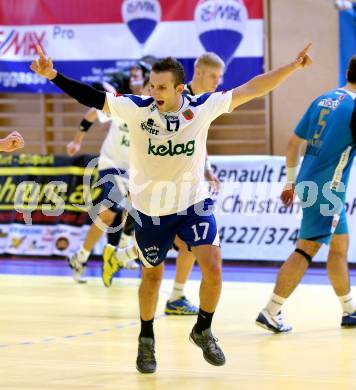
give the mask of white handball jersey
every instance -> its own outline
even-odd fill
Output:
[[[119,117],[127,123],[130,134],[130,175],[129,188],[133,205],[136,209],[149,216],[160,216],[172,214],[185,210],[190,206],[209,197],[208,186],[204,178],[204,169],[206,154],[206,145],[208,129],[212,121],[220,115],[229,111],[233,91],[209,93],[197,96],[183,95],[181,107],[177,112],[165,113],[159,112],[153,98],[131,95],[115,96],[107,92],[107,99],[110,111],[113,118]]]
[[[101,147],[100,152],[98,166],[99,171],[111,168],[119,168],[127,171],[129,167],[129,146],[130,148],[129,134],[127,126],[123,120],[117,117],[112,117],[97,109],[98,120],[103,123],[111,121],[110,127],[107,135]]]

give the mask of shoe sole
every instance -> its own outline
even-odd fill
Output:
[[[292,331],[292,329],[285,331],[276,330],[275,328],[268,324],[263,323],[258,321],[255,321],[255,324],[260,327],[265,329],[275,334],[284,333],[288,333]]]
[[[203,356],[206,361],[210,364],[216,366],[221,366],[225,365],[226,361],[222,362],[223,363],[218,363],[215,361],[210,360],[206,355],[206,354],[203,350]],[[194,340],[190,334],[189,338],[190,342],[196,346],[201,350],[203,349],[194,341]]]
[[[110,279],[110,283],[108,284],[105,283],[104,276],[104,271],[105,263],[108,263],[112,257],[115,251],[115,247],[111,245],[106,245],[104,249],[103,256],[102,276],[102,278],[104,286],[108,288],[111,287],[112,281],[113,278]],[[112,253],[107,253],[110,252]]]
[[[137,371],[138,371],[143,374],[147,374],[154,373],[156,371],[156,367],[154,370],[144,370],[140,369],[138,365],[136,363],[136,367]]]
[[[194,313],[184,312],[179,312],[167,309],[165,309],[164,313],[167,315],[185,316],[197,316],[198,314],[198,312]]]
[[[76,279],[73,275],[73,280],[78,284],[86,284],[88,281],[85,279]]]
[[[277,330],[271,326],[260,322],[259,321],[255,321],[255,324],[260,327],[269,331],[276,334],[281,332]]]

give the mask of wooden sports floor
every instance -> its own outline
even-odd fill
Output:
[[[194,317],[163,316],[164,306],[172,284],[172,279],[164,279],[155,326],[158,369],[155,374],[139,374],[135,368],[139,324],[138,319],[137,288],[140,280],[136,277],[117,277],[111,289],[104,288],[99,277],[90,277],[88,284],[76,285],[68,275],[50,276],[41,274],[36,267],[32,273],[26,268],[27,276],[9,272],[4,260],[0,265],[7,273],[0,273],[0,390],[100,389],[104,390],[135,389],[170,390],[278,389],[356,389],[356,329],[342,330],[339,325],[341,314],[339,304],[323,274],[314,285],[313,278],[301,285],[287,303],[284,311],[287,319],[295,327],[291,334],[275,335],[255,326],[254,320],[271,293],[275,270],[269,271],[269,283],[258,275],[259,270],[252,270],[245,281],[243,274],[246,269],[234,270],[241,277],[228,277],[224,285],[220,304],[214,320],[213,330],[226,354],[227,364],[222,367],[214,367],[205,362],[199,349],[189,342],[188,335],[195,321]],[[199,280],[193,280],[188,283],[187,295],[193,302],[198,302]]]

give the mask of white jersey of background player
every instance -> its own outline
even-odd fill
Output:
[[[118,225],[118,220],[123,218],[122,209],[115,200],[115,196],[119,198],[127,194],[128,188],[129,149],[130,145],[128,130],[127,126],[121,118],[113,118],[108,114],[94,108],[91,108],[84,117],[80,125],[79,130],[73,140],[68,146],[68,154],[72,155],[79,150],[85,133],[97,118],[102,123],[110,122],[110,126],[106,137],[101,147],[98,164],[98,169],[101,183],[103,190],[102,202],[107,202],[112,205],[107,209],[101,209],[90,228],[82,245],[76,253],[68,259],[68,263],[73,270],[73,276],[76,281],[81,281],[81,277],[85,271],[87,261],[92,250],[104,231],[113,224]],[[132,260],[136,257],[130,245],[133,229],[133,221],[130,214],[125,222],[125,225],[120,234],[119,247],[126,247],[126,256],[120,263],[120,267],[124,267],[132,269],[137,268],[137,264]],[[129,85],[131,90],[136,93],[141,94],[144,89],[144,73],[142,68],[134,65],[130,70],[130,80]],[[109,84],[104,82],[102,86],[105,90],[115,94],[116,90]],[[103,277],[104,283],[108,288],[111,284],[111,278],[107,284]],[[111,238],[116,242],[117,235],[115,233]]]
[[[86,263],[92,250],[102,235],[114,222],[117,215],[122,216],[122,209],[117,202],[113,199],[112,190],[120,198],[126,196],[128,191],[128,176],[130,143],[127,125],[119,118],[113,118],[108,114],[94,108],[91,108],[85,115],[75,136],[73,141],[67,145],[67,153],[72,156],[79,151],[85,135],[95,120],[97,120],[104,125],[109,122],[108,132],[101,147],[98,162],[98,170],[101,186],[103,190],[102,203],[108,202],[109,207],[101,206],[99,212],[89,230],[82,245],[76,253],[68,258],[68,264],[72,268],[74,280],[78,282],[85,282],[82,278],[86,268]],[[122,261],[122,266],[131,269],[135,269],[139,266],[133,261],[130,260],[136,258],[131,252],[132,244],[127,251],[127,261]],[[128,246],[131,240],[132,228],[122,231],[119,247],[124,247]],[[78,266],[79,260],[80,259],[80,266]]]
[[[130,144],[129,137],[129,133],[127,125],[119,117],[111,118],[108,114],[96,109],[97,117],[100,123],[105,123],[111,121],[108,133],[103,142],[100,151],[98,165],[98,171],[113,168],[118,168],[122,170],[128,171],[129,165],[129,148]]]

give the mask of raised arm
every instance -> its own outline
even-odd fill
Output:
[[[286,65],[271,71],[255,77],[246,83],[234,89],[232,95],[232,100],[230,110],[231,110],[255,98],[263,96],[270,92],[283,82],[292,74],[297,70],[308,66],[313,62],[307,53],[312,43],[309,43],[298,55],[294,61]]]
[[[51,81],[70,96],[72,97],[82,104],[89,107],[94,107],[105,112],[110,113],[106,97],[106,93],[98,90],[84,83],[79,82],[63,75],[54,69],[51,57],[46,57],[41,48],[38,44],[37,49],[39,57],[38,59],[34,59],[30,67],[32,71],[43,77],[44,77]]]

